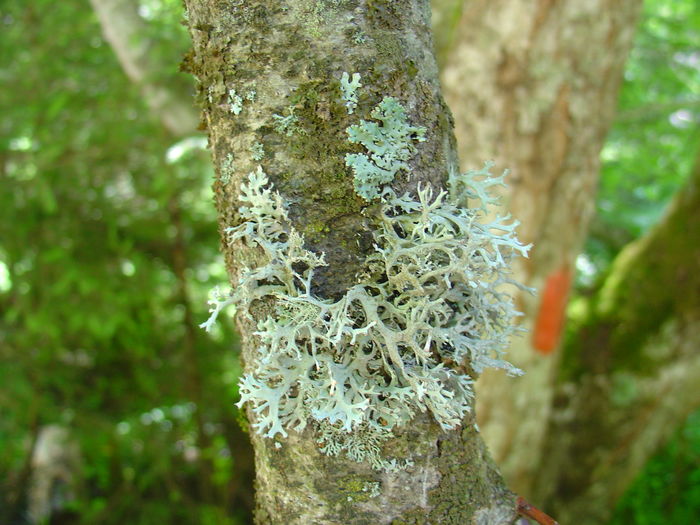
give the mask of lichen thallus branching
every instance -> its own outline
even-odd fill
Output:
[[[396,195],[389,186],[399,172],[410,174],[409,162],[426,130],[409,124],[404,107],[395,98],[386,97],[370,112],[370,118],[347,128],[349,142],[362,145],[367,153],[347,153],[345,161],[352,171],[357,195],[379,204],[374,235],[374,251],[366,261],[366,272],[338,301],[314,296],[311,285],[315,269],[325,265],[324,256],[305,249],[303,236],[291,226],[283,199],[274,189],[262,167],[249,174],[240,191],[242,224],[227,229],[228,242],[258,246],[265,254],[266,264],[241,270],[237,286],[228,296],[214,295],[210,317],[202,326],[209,330],[221,310],[231,304],[251,319],[250,306],[263,298],[273,303],[273,314],[257,322],[258,349],[253,368],[240,378],[240,405],[249,404],[253,414],[252,428],[270,439],[314,425],[320,449],[328,455],[344,454],[355,461],[368,461],[375,469],[394,470],[405,467],[406,461],[383,457],[381,448],[394,429],[409,422],[418,413],[427,411],[444,430],[455,428],[471,408],[473,380],[464,365],[477,374],[487,367],[502,368],[514,376],[523,373],[502,359],[503,349],[514,332],[513,317],[518,315],[503,285],[515,284],[509,277],[510,260],[517,254],[526,256],[529,248],[516,239],[517,222],[503,216],[486,223],[486,207],[495,201],[489,189],[504,180],[490,175],[491,162],[480,170],[447,174],[446,191],[419,184],[415,195]],[[341,92],[350,114],[357,107],[358,74],[341,78]]]

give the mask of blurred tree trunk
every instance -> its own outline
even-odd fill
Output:
[[[153,53],[160,45],[149,38],[145,21],[138,15],[138,3],[134,0],[90,0],[93,9],[99,20],[105,40],[110,44],[123,70],[132,82],[138,86],[154,116],[160,120],[165,129],[175,137],[181,137],[194,132],[197,124],[196,112],[190,102],[187,90],[183,88],[181,79],[170,75],[164,76],[163,71],[175,71],[174,67],[169,67],[160,60],[161,53]]]
[[[529,495],[546,451],[544,444],[560,357],[556,351],[570,280],[593,210],[599,167],[599,153],[612,120],[624,63],[631,46],[641,2],[637,0],[583,2],[576,0],[525,2],[510,0],[500,2],[439,0],[436,5],[447,10],[435,20],[447,32],[438,49],[446,98],[453,112],[462,165],[476,166],[484,159],[495,159],[497,167],[512,169],[503,197],[506,208],[523,223],[520,230],[523,240],[534,244],[530,260],[516,269],[516,279],[538,289],[537,296],[521,293],[518,297],[528,335],[514,341],[507,357],[527,373],[515,382],[496,371],[487,371],[478,382],[477,415],[486,440],[511,487],[521,494]]]
[[[244,177],[261,163],[288,208],[291,225],[305,235],[305,246],[316,253],[325,252],[328,267],[314,275],[316,295],[336,298],[356,282],[356,276],[372,246],[366,241],[368,225],[344,162],[350,120],[340,98],[339,81],[343,72],[362,74],[362,104],[390,95],[405,103],[410,121],[427,127],[426,140],[411,163],[416,165],[406,191],[421,181],[439,187],[456,158],[451,121],[438,87],[437,70],[432,51],[428,0],[356,1],[261,0],[252,4],[247,1],[187,0],[188,20],[195,50],[186,62],[199,81],[199,99],[203,109],[218,178],[214,191],[222,230],[237,223],[240,185]],[[504,485],[469,417],[461,429],[445,432],[424,413],[400,430],[383,449],[388,455],[413,461],[411,469],[394,473],[377,472],[367,464],[323,455],[311,429],[292,433],[276,448],[274,441],[251,432],[256,458],[257,522],[267,524],[511,523],[515,517],[514,498]],[[224,245],[225,258],[232,283],[245,263],[254,264],[257,256],[253,247]],[[255,324],[240,318],[244,363],[249,370],[257,357]],[[366,493],[369,486],[380,488],[378,495]],[[290,127],[279,127],[284,118]]]
[[[674,199],[664,219],[644,237],[629,245],[621,252],[599,291],[589,302],[587,314],[566,348],[545,447],[549,458],[539,471],[536,486],[537,494],[556,510],[563,523],[600,524],[609,521],[611,509],[646,461],[700,402],[700,250],[700,154],[689,181]]]

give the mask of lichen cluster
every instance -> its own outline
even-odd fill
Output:
[[[378,197],[381,187],[393,181],[399,171],[409,169],[408,161],[415,151],[414,142],[421,142],[425,140],[425,128],[409,126],[404,108],[394,97],[386,97],[371,111],[371,116],[375,121],[362,120],[359,124],[347,127],[348,139],[351,143],[360,143],[369,153],[348,153],[345,157],[346,165],[352,168],[354,175],[354,185],[356,193],[369,202]]]
[[[375,227],[374,248],[358,281],[338,301],[313,294],[314,271],[325,264],[324,257],[305,248],[303,236],[291,225],[284,202],[260,166],[241,184],[241,224],[227,229],[229,244],[243,243],[261,250],[265,264],[241,270],[237,287],[229,297],[214,297],[212,315],[203,326],[209,329],[220,310],[231,303],[252,320],[251,307],[260,300],[271,310],[267,317],[257,321],[258,346],[253,368],[240,379],[240,405],[249,404],[255,417],[251,427],[267,438],[286,437],[290,430],[301,431],[311,423],[316,427],[320,449],[330,455],[344,454],[357,461],[369,461],[375,468],[393,470],[405,465],[381,456],[381,446],[396,428],[409,422],[418,413],[427,411],[444,430],[458,426],[471,407],[473,375],[488,367],[502,368],[512,375],[521,372],[501,358],[502,351],[513,331],[512,319],[517,313],[502,286],[509,282],[509,259],[516,253],[526,255],[529,247],[521,245],[514,234],[517,223],[502,217],[484,223],[484,207],[492,200],[487,188],[501,179],[489,179],[489,164],[483,170],[447,176],[447,191],[419,185],[416,194],[397,195],[387,186],[398,170],[409,170],[408,162],[425,130],[408,124],[404,108],[394,98],[385,98],[370,114],[380,124],[364,121],[347,129],[351,142],[362,144],[369,154],[349,154],[359,195],[379,203],[365,210]],[[481,199],[483,206],[466,207],[468,199]]]

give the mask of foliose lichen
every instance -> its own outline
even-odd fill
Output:
[[[251,155],[254,161],[259,161],[264,158],[265,154],[264,148],[263,144],[259,142],[255,142],[251,147]]]
[[[301,132],[301,131],[298,125],[299,120],[295,113],[295,108],[291,106],[287,108],[287,115],[273,114],[274,128],[278,133],[291,137],[296,132]]]
[[[234,158],[232,154],[228,153],[225,158],[221,165],[221,171],[220,180],[222,184],[228,184],[233,176],[235,172],[236,167],[234,162]]]
[[[379,196],[378,188],[393,181],[398,172],[409,168],[407,161],[415,151],[414,142],[421,142],[425,140],[425,128],[408,125],[406,114],[402,105],[394,97],[385,97],[371,113],[371,117],[379,122],[362,120],[359,124],[347,127],[349,142],[362,144],[369,153],[348,153],[345,157],[346,165],[353,169],[355,192],[369,202]]]
[[[243,98],[239,95],[237,93],[235,89],[230,89],[228,92],[228,97],[229,111],[235,115],[239,115],[241,113],[243,106]]]
[[[352,114],[357,107],[358,100],[357,95],[357,89],[363,85],[360,82],[361,77],[359,73],[354,73],[351,78],[347,72],[343,72],[340,82],[342,97],[345,102],[348,114]]]
[[[415,194],[396,195],[387,185],[400,169],[409,172],[408,160],[426,130],[408,124],[404,108],[394,98],[384,98],[371,114],[379,123],[363,121],[347,129],[351,142],[362,144],[370,154],[349,154],[345,161],[353,168],[357,192],[367,200],[380,199],[369,218],[375,223],[374,251],[366,261],[366,272],[339,300],[316,296],[311,289],[315,271],[326,264],[324,257],[305,248],[303,236],[291,225],[285,204],[260,166],[250,174],[240,188],[240,224],[227,229],[228,244],[242,243],[261,249],[266,263],[240,271],[238,284],[230,295],[213,297],[212,317],[201,325],[208,330],[221,310],[231,304],[252,321],[251,305],[263,299],[271,308],[271,314],[257,322],[258,346],[253,368],[240,379],[240,405],[249,404],[254,415],[251,427],[266,438],[287,437],[289,430],[300,431],[312,423],[317,433],[320,450],[329,455],[344,454],[352,460],[369,462],[377,470],[398,470],[410,463],[382,456],[381,447],[397,427],[407,424],[416,414],[428,411],[444,431],[458,426],[471,408],[474,375],[491,366],[515,376],[522,372],[501,358],[503,349],[516,329],[511,322],[517,314],[503,284],[514,284],[509,276],[509,260],[516,254],[526,256],[529,248],[518,241],[515,234],[516,222],[500,216],[487,223],[484,208],[493,200],[488,188],[501,179],[489,179],[489,163],[483,170],[448,174],[447,191],[419,184]],[[482,206],[467,207],[467,200],[481,200]]]

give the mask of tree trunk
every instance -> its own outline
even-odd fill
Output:
[[[373,252],[372,207],[359,197],[345,155],[355,151],[345,130],[391,96],[405,107],[409,123],[428,129],[410,161],[411,178],[392,182],[396,195],[415,194],[420,184],[442,189],[448,172],[457,168],[451,118],[440,94],[431,40],[428,0],[361,1],[353,0],[273,0],[249,1],[187,0],[188,21],[195,49],[186,62],[199,81],[199,100],[203,108],[218,179],[214,187],[222,237],[228,228],[242,227],[247,210],[240,207],[240,187],[248,191],[260,165],[282,199],[259,220],[267,220],[285,206],[286,234],[303,233],[306,265],[323,252],[326,265],[317,267],[310,288],[319,301],[340,300],[366,270],[365,261]],[[515,516],[514,500],[489,457],[470,415],[455,430],[444,430],[429,414],[419,414],[407,425],[396,428],[382,449],[383,456],[397,458],[407,468],[376,470],[367,463],[322,454],[312,423],[302,431],[290,431],[286,439],[273,439],[251,432],[256,457],[257,521],[265,524],[511,523]],[[250,303],[251,319],[238,315],[245,369],[249,374],[260,365],[261,321],[281,322],[271,296]],[[222,243],[231,283],[238,283],[267,260],[253,243]],[[355,102],[340,86],[344,73],[361,75],[362,88]],[[250,423],[261,425],[261,412],[247,404]],[[258,282],[262,286],[279,286],[269,279]],[[297,265],[298,276],[309,270]],[[399,367],[393,358],[389,366]]]
[[[615,503],[656,449],[700,403],[700,278],[697,271],[700,261],[700,155],[693,173],[685,188],[679,192],[663,220],[643,238],[626,247],[618,257],[597,295],[590,302],[588,312],[564,356],[561,381],[557,388],[547,442],[548,460],[540,471],[537,486],[539,497],[546,499],[564,523],[598,524],[607,523]]]
[[[507,358],[527,373],[514,382],[497,371],[487,371],[479,381],[477,415],[485,438],[509,484],[519,493],[529,494],[547,449],[543,447],[559,360],[556,352],[570,279],[591,217],[599,168],[599,153],[613,116],[623,66],[632,42],[641,1],[629,0],[583,2],[576,0],[525,2],[511,0],[500,2],[464,1],[461,12],[448,0],[441,0],[460,16],[455,40],[445,39],[443,79],[446,98],[454,114],[461,162],[466,165],[492,157],[498,167],[509,167],[512,172],[503,198],[507,209],[523,223],[521,234],[524,241],[534,243],[531,259],[516,269],[516,279],[540,291],[535,297],[521,292],[517,301],[525,316],[522,324],[531,333],[513,343]],[[443,15],[440,24],[450,28]]]

